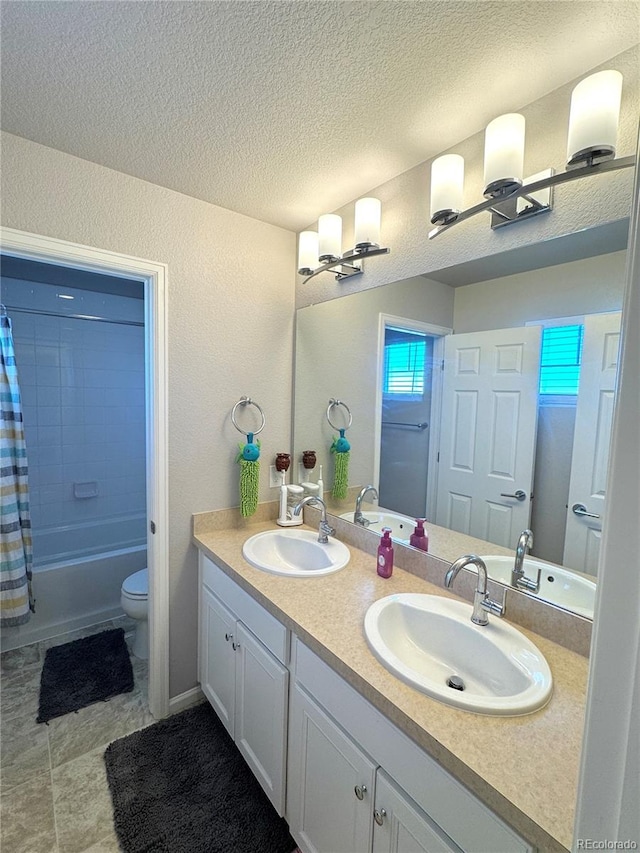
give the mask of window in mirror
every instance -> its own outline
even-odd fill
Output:
[[[422,400],[425,390],[425,368],[427,353],[427,336],[423,334],[387,327],[385,331],[384,376],[384,395],[389,398],[408,402]]]
[[[582,323],[570,325],[554,326],[543,329],[541,349],[540,381],[539,392],[541,396],[556,395],[577,397],[578,392],[584,327]]]

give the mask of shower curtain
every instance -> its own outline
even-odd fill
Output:
[[[11,328],[11,323],[5,311],[0,310],[0,508],[0,627],[14,626],[26,623],[35,609],[31,586],[32,570],[32,542],[27,473],[27,460],[20,395]]]

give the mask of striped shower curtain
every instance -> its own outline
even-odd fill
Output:
[[[31,612],[35,611],[31,587],[32,567],[32,543],[27,474],[27,460],[20,395],[10,321],[6,314],[1,314],[0,320],[0,511],[0,623],[2,627],[19,625],[28,621]]]

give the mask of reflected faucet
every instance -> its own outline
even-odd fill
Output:
[[[538,569],[536,582],[525,576],[523,565],[527,550],[532,548],[533,544],[533,532],[529,529],[525,529],[520,535],[517,545],[515,555],[514,565],[511,576],[511,584],[513,587],[537,593],[540,587],[541,569]]]
[[[484,561],[476,555],[466,555],[457,559],[451,566],[445,576],[445,586],[450,589],[454,580],[461,569],[467,566],[475,566],[478,574],[478,583],[474,594],[473,611],[470,621],[483,627],[489,624],[487,612],[500,616],[504,615],[504,601],[502,605],[489,598],[487,590],[487,570]]]
[[[327,509],[325,501],[322,498],[311,495],[306,497],[298,503],[296,505],[293,510],[293,515],[297,516],[301,513],[303,506],[307,504],[312,505],[320,505],[322,509],[322,513],[318,531],[318,542],[321,544],[328,544],[328,536],[335,534],[335,529],[328,524],[327,517]]]
[[[356,500],[354,516],[354,523],[365,527],[369,526],[371,522],[362,514],[361,506],[364,498],[368,492],[372,492],[376,501],[379,501],[379,494],[375,486],[370,484],[365,486],[360,492]]]

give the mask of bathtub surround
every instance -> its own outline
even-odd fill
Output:
[[[51,648],[47,650],[41,676],[38,715],[36,722],[48,724],[50,720],[79,710],[97,702],[105,702],[118,694],[131,692],[135,686],[133,672],[123,628],[115,628]]]
[[[258,853],[290,853],[296,848],[285,821],[279,817],[213,710],[207,703],[195,707],[110,744],[105,753],[107,776],[112,797],[116,830],[123,849],[130,853],[142,853],[151,849],[184,850],[190,853]]]

